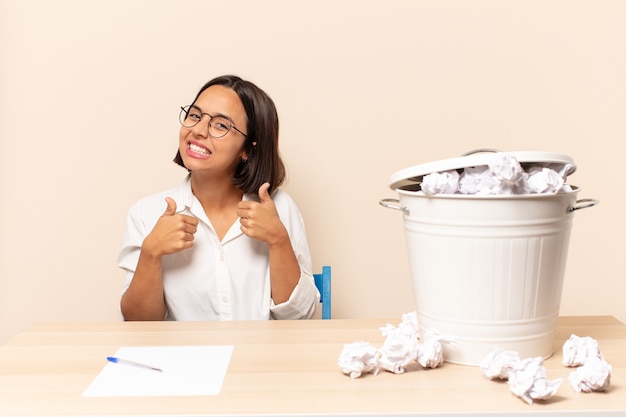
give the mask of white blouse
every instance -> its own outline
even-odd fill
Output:
[[[176,201],[177,212],[194,216],[199,220],[192,248],[162,257],[163,281],[168,320],[252,320],[275,319],[307,319],[312,317],[319,302],[319,294],[312,276],[312,264],[303,219],[294,201],[285,191],[277,190],[272,197],[280,217],[288,232],[301,272],[299,281],[288,301],[275,305],[271,297],[269,265],[269,250],[265,243],[247,236],[241,230],[238,218],[220,242],[198,199],[192,194],[189,176],[185,181],[175,189],[146,197],[131,207],[128,214],[124,236],[118,259],[118,266],[127,272],[124,292],[129,287],[134,275],[143,241],[166,209],[165,197],[169,196]],[[244,195],[243,200],[258,200],[258,196]]]

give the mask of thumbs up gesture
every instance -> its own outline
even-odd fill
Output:
[[[176,213],[176,203],[171,197],[165,197],[167,206],[162,216],[160,217],[155,226],[145,239],[142,246],[142,251],[146,251],[156,257],[160,257],[164,255],[179,252],[193,246],[194,235],[197,229],[198,219],[192,216]]]
[[[241,229],[243,233],[250,237],[266,242],[270,246],[283,240],[288,237],[286,229],[280,219],[274,203],[268,191],[271,184],[265,182],[259,189],[259,202],[251,201],[241,201],[238,205],[238,209],[237,214],[240,218]]]

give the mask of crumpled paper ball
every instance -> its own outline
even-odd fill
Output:
[[[404,373],[408,364],[416,359],[418,347],[418,334],[409,323],[396,327],[388,323],[385,327],[381,327],[381,331],[385,339],[383,346],[379,349],[380,365],[384,369],[397,374]]]
[[[583,365],[579,367],[574,371],[570,373],[568,379],[576,392],[585,392],[604,391],[610,384],[610,378],[612,367],[601,357],[594,356],[588,358]]]
[[[408,327],[419,337],[418,333],[419,329],[417,315],[416,311],[412,311],[414,312],[407,313],[403,313],[402,315],[401,322],[399,325],[401,327],[407,326]]]
[[[534,358],[528,358],[517,362],[513,367],[509,373],[508,383],[512,393],[522,399],[529,404],[532,404],[534,400],[543,400],[548,399],[555,395],[562,382],[561,378],[550,380],[547,379],[542,357],[536,357]]]
[[[490,163],[488,164],[491,175],[497,179],[497,186],[491,190],[491,194],[515,194],[519,186],[522,182],[525,174],[523,169],[517,159],[511,155],[506,153],[497,153]]]
[[[553,169],[536,167],[530,169],[526,178],[525,179],[525,191],[532,194],[542,194],[540,193],[552,194],[556,193],[564,187],[564,180],[562,176]]]
[[[594,339],[588,336],[582,337],[572,334],[564,344],[562,350],[563,355],[562,364],[568,367],[576,367],[584,364],[587,359],[592,358],[602,358],[602,355],[599,349],[598,342]]]
[[[498,181],[496,177],[492,175],[488,166],[481,166],[479,167],[469,167],[464,169],[464,171],[459,180],[459,192],[462,194],[475,195],[486,194],[490,194],[492,189],[495,189],[498,185]]]
[[[500,348],[497,348],[490,353],[481,361],[480,368],[485,377],[492,380],[496,379],[503,380],[508,380],[511,371],[515,365],[520,359],[518,352],[514,351],[504,350]]]
[[[459,173],[453,169],[452,171],[448,171],[439,173],[432,173],[423,177],[421,188],[425,195],[444,194],[454,194],[458,190],[459,180]]]
[[[430,331],[425,331],[423,338],[423,342],[418,344],[416,361],[424,368],[436,368],[443,364],[444,360],[442,342],[444,338],[436,332]]]
[[[378,349],[367,342],[363,341],[358,341],[349,344],[345,344],[338,360],[338,364],[344,374],[348,375],[352,378],[358,378],[364,373],[372,373],[377,376],[380,366],[379,367]]]

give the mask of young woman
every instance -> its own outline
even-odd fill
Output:
[[[176,188],[143,199],[130,208],[118,263],[127,273],[126,287],[121,299],[121,310],[125,320],[223,320],[304,319],[312,317],[320,298],[311,273],[311,260],[303,220],[295,202],[283,191],[278,189],[285,177],[285,169],[278,148],[278,118],[275,106],[270,97],[253,83],[232,75],[215,78],[204,85],[190,106],[181,107],[179,149],[174,161],[188,170],[188,177]]]

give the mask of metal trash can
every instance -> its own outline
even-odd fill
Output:
[[[426,174],[487,164],[492,155],[480,153],[419,165],[398,172],[391,177],[390,188],[398,192],[399,199],[382,199],[379,204],[402,212],[419,327],[421,331],[429,330],[436,331],[452,342],[444,343],[444,361],[477,366],[487,354],[497,347],[518,352],[521,357],[550,356],[553,352],[553,342],[560,305],[572,221],[576,210],[597,204],[596,199],[577,200],[579,189],[571,185],[571,190],[554,194],[484,195],[441,194],[426,196],[419,187],[422,179]],[[522,164],[570,164],[570,175],[576,169],[572,159],[564,155],[541,152],[510,152]]]

